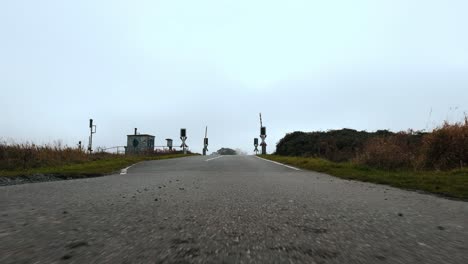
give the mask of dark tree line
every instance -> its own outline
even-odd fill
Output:
[[[377,134],[392,134],[392,132],[386,131],[380,131],[375,133],[371,133],[364,131],[358,131],[351,129],[343,129],[339,130],[333,130],[325,132],[294,132],[288,134],[277,143],[276,154],[290,156],[309,156],[320,157],[335,161],[345,161],[354,157],[363,147],[366,141]]]
[[[222,148],[218,150],[217,153],[221,155],[237,155],[237,152],[235,150],[228,148]]]
[[[397,134],[387,130],[379,130],[375,132],[359,131],[351,129],[336,130],[313,132],[294,132],[288,134],[278,142],[275,154],[289,156],[307,156],[324,158],[330,160],[339,162],[352,160],[362,153],[368,141],[373,138],[391,137]],[[413,142],[420,142],[422,133],[414,133],[407,137],[408,143]]]

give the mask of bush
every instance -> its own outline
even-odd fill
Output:
[[[275,154],[286,156],[315,157],[322,158],[337,162],[352,161],[356,163],[384,169],[430,169],[445,170],[462,168],[468,165],[468,116],[465,116],[464,121],[452,124],[446,122],[441,126],[428,133],[417,132],[411,130],[404,132],[394,133],[387,130],[381,130],[374,132],[358,131],[350,129],[334,130],[323,132],[296,132],[288,134],[278,142]]]
[[[409,167],[418,168],[417,159],[420,150],[423,133],[414,133],[412,130],[407,132],[402,132],[388,136],[381,136],[369,139],[365,144],[362,152],[358,154],[354,161],[358,163],[378,168],[388,169],[411,168]]]
[[[312,132],[308,133],[302,132],[296,132],[288,134],[277,143],[276,154],[286,156],[307,156],[324,158],[336,162],[348,161],[356,157],[357,154],[361,152],[368,139],[384,135],[392,135],[395,133],[385,130],[380,130],[376,132],[357,131],[352,129],[343,129],[339,130],[332,130],[325,132]]]
[[[221,155],[237,155],[237,152],[235,150],[228,148],[222,148],[218,150],[217,153]]]

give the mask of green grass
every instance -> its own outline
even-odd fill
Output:
[[[42,174],[74,177],[99,176],[113,173],[138,162],[149,160],[156,160],[176,158],[184,157],[194,155],[192,154],[169,154],[171,155],[151,156],[116,156],[103,159],[86,162],[52,167],[45,167],[23,170],[6,170],[0,171],[0,176],[10,177],[21,176],[30,176],[36,174]]]
[[[316,158],[294,157],[271,155],[261,155],[261,157],[300,168],[326,173],[341,178],[388,185],[400,188],[425,191],[446,196],[464,199],[468,199],[468,169],[463,169],[448,171],[416,171],[410,170],[388,171],[376,169],[351,163],[337,163],[322,159]]]

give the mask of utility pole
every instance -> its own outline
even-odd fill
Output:
[[[267,143],[266,145],[265,138],[267,137],[266,132],[266,127],[263,126],[262,121],[262,117],[260,112],[260,138],[262,139],[262,143],[260,144],[262,148],[262,155],[266,155],[266,149]]]
[[[92,147],[92,140],[93,134],[97,133],[96,132],[96,125],[93,125],[93,119],[91,119],[89,120],[90,134],[89,139],[88,152],[91,154],[93,150]]]
[[[183,153],[186,154],[187,154],[187,149],[185,148],[189,147],[185,144],[185,142],[187,138],[186,133],[186,129],[184,128],[183,127],[180,131],[180,139],[182,140],[182,144],[181,146],[183,149]]]
[[[207,129],[207,125],[205,131],[204,145],[203,152],[203,156],[206,156],[206,154],[208,150],[207,146],[208,147]]]

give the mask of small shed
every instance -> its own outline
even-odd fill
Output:
[[[169,138],[165,140],[167,141],[167,148],[168,146],[169,150],[172,150],[173,146],[173,140]]]
[[[136,134],[136,133],[132,135],[127,135],[127,143],[126,154],[143,154],[147,153],[155,151],[154,150],[154,148],[155,136],[147,134]]]

